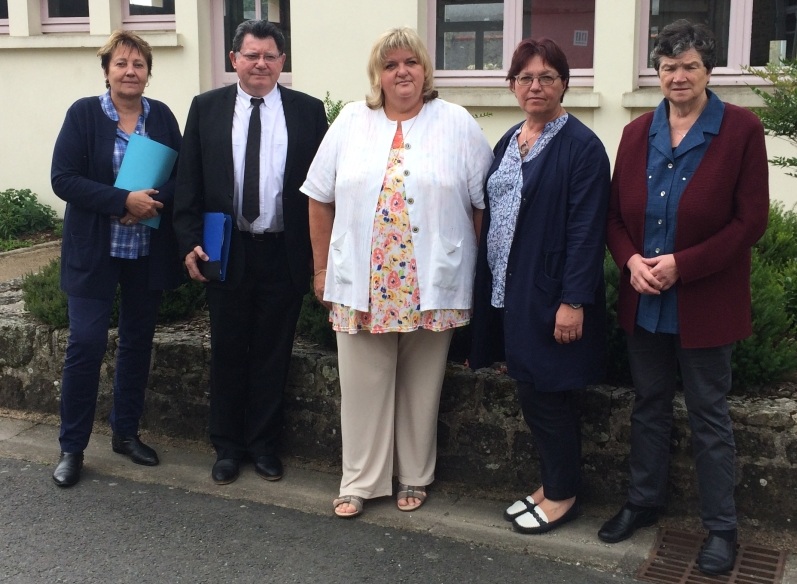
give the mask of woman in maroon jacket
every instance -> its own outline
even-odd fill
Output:
[[[701,572],[722,574],[733,568],[736,554],[736,514],[733,496],[735,447],[726,396],[731,387],[731,356],[733,344],[751,334],[750,266],[751,248],[765,231],[768,214],[768,169],[762,124],[754,114],[719,100],[707,87],[716,60],[714,36],[705,26],[679,20],[662,29],[651,56],[665,97],[656,110],[633,121],[624,130],[615,165],[607,226],[608,247],[621,271],[618,317],[627,335],[629,359],[636,392],[631,431],[630,484],[626,505],[599,530],[599,538],[611,544],[631,537],[636,528],[654,524],[665,501],[676,374],[680,370],[685,402],[688,411],[700,494],[701,519],[709,534],[697,560]]]

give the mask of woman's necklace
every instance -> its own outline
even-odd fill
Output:
[[[406,141],[407,137],[413,128],[415,124],[420,116],[423,109],[423,104],[421,108],[413,119],[409,127],[405,133],[403,130],[403,122],[398,122],[402,127],[402,138],[404,142],[404,147],[410,149],[411,149],[411,145]]]
[[[519,150],[521,158],[525,158],[528,153],[530,149],[529,142],[531,139],[536,137],[540,134],[542,130],[530,135],[524,140],[519,144]],[[524,122],[519,135],[519,139],[522,139],[522,134],[526,127],[526,122]]]

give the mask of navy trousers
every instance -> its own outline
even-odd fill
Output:
[[[148,257],[133,260],[115,259],[111,262],[119,281],[121,292],[119,323],[119,336],[113,390],[113,406],[110,416],[110,424],[113,432],[125,436],[137,435],[144,406],[144,397],[149,373],[153,335],[162,292],[148,289]],[[89,442],[95,415],[101,365],[107,349],[110,318],[114,297],[98,299],[70,296],[68,298],[69,336],[63,371],[60,408],[61,424],[59,440],[62,452],[78,453],[83,451]]]
[[[709,530],[729,530],[737,528],[734,493],[735,446],[732,425],[726,397],[731,388],[731,363],[732,345],[687,350],[681,347],[678,335],[649,332],[637,327],[634,335],[627,336],[629,360],[636,393],[631,422],[631,442],[629,502],[648,507],[663,507],[666,501],[673,409],[677,373],[680,369],[689,421],[700,496],[700,514],[704,527]]]
[[[538,391],[531,383],[517,382],[518,395],[525,421],[533,434],[539,455],[541,480],[546,499],[561,501],[577,496],[581,485],[581,438],[580,419],[576,401],[578,391]]]

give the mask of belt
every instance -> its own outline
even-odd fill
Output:
[[[280,240],[284,238],[284,232],[268,232],[256,233],[245,231],[240,232],[243,237],[255,241],[273,241]]]

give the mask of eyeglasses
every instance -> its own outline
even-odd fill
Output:
[[[278,61],[282,56],[282,54],[277,54],[277,55],[266,53],[262,54],[256,53],[238,53],[242,58],[251,63],[255,63],[259,62],[261,58],[268,63],[274,63]]]
[[[529,75],[524,75],[520,76],[516,76],[515,80],[518,85],[526,87],[532,85],[535,79],[538,80],[541,86],[551,86],[557,78],[561,78],[560,75],[553,76],[549,75],[543,75],[536,77]]]

